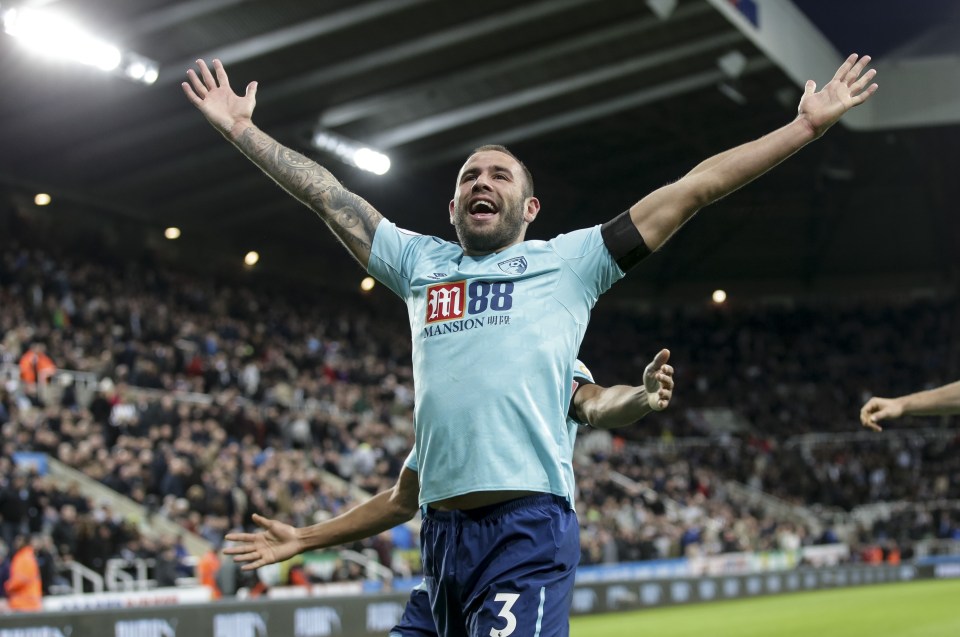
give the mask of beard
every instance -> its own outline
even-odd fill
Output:
[[[476,227],[469,224],[470,214],[458,201],[455,205],[454,214],[454,227],[461,245],[468,252],[488,254],[504,248],[514,242],[523,230],[523,202],[512,202],[503,206],[498,214],[496,223],[485,227]]]

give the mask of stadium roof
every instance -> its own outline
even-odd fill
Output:
[[[403,227],[453,238],[445,213],[456,171],[469,149],[484,143],[505,143],[532,168],[544,209],[528,236],[537,238],[604,221],[655,187],[678,177],[704,157],[758,136],[791,119],[805,78],[825,83],[848,52],[873,53],[881,87],[874,100],[796,158],[705,212],[680,232],[625,290],[651,295],[718,286],[805,289],[875,280],[936,285],[954,282],[960,237],[956,167],[960,113],[960,9],[951,0],[915,0],[821,2],[817,0],[487,0],[481,4],[438,0],[185,0],[66,0],[31,4],[71,11],[128,48],[160,63],[159,80],[147,86],[76,65],[38,60],[0,31],[0,185],[18,202],[40,189],[81,210],[87,219],[130,219],[152,233],[172,224],[212,245],[241,249],[255,244],[262,253],[311,267],[312,255],[340,250],[315,219],[270,183],[214,132],[183,96],[179,84],[195,58],[222,58],[235,88],[255,79],[260,83],[255,121],[278,139],[323,161],[349,185]],[[319,127],[385,150],[394,166],[383,178],[360,172],[309,146]]]

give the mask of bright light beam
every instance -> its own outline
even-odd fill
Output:
[[[333,154],[346,163],[351,164],[363,170],[379,175],[385,174],[391,168],[391,162],[388,156],[380,152],[364,146],[357,142],[330,131],[317,129],[314,134],[312,141],[314,146],[319,149]]]
[[[158,76],[157,63],[133,52],[123,51],[118,47],[91,34],[75,21],[64,15],[50,10],[15,7],[0,10],[0,17],[5,32],[15,38],[26,48],[43,57],[79,62],[107,72],[111,72],[147,84],[152,84]]]

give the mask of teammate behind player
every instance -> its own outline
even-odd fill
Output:
[[[883,420],[899,418],[903,416],[942,415],[960,414],[960,380],[937,388],[892,398],[872,397],[860,410],[861,425],[876,431],[882,431],[882,427],[878,423]]]

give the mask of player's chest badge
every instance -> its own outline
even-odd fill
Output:
[[[499,262],[498,266],[504,273],[512,275],[519,275],[524,273],[528,266],[527,262],[524,256],[520,256]]]

